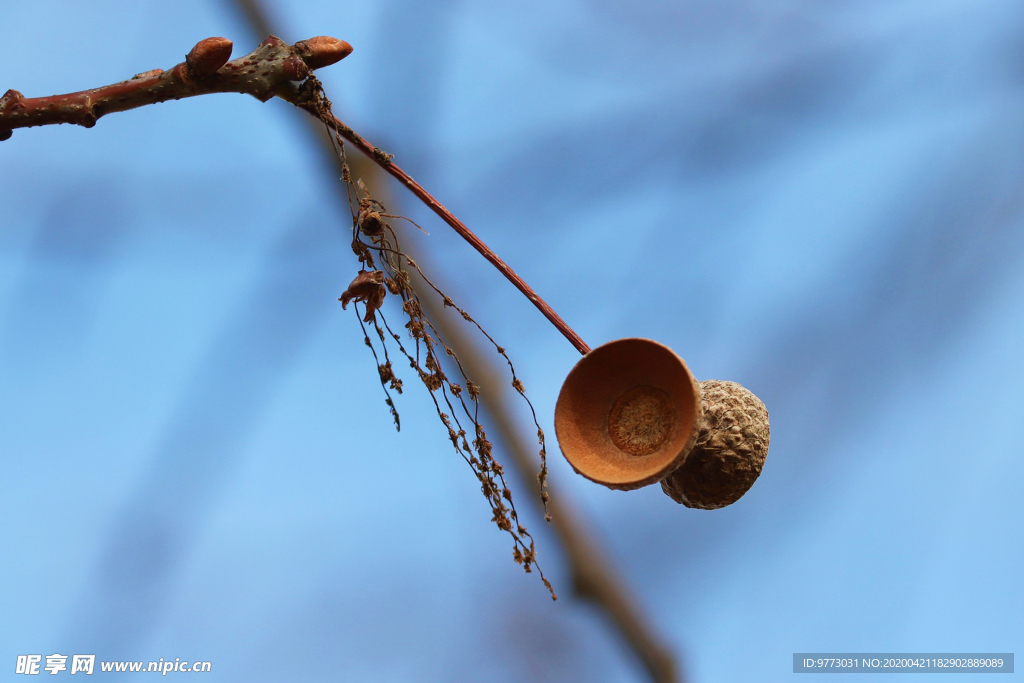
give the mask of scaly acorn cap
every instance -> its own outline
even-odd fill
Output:
[[[762,401],[738,383],[726,381],[710,380],[700,382],[703,408],[703,419],[696,443],[679,468],[661,481],[663,492],[677,502],[691,508],[706,509],[717,509],[734,503],[749,490],[760,474],[768,451],[770,435],[768,413]]]

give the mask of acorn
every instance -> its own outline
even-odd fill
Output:
[[[668,347],[648,339],[631,338],[613,341],[590,351],[574,367],[563,384],[555,409],[555,427],[560,448],[573,469],[584,477],[613,489],[629,490],[655,483],[683,464],[697,440],[702,418],[701,389],[682,359]]]
[[[760,474],[768,451],[770,435],[768,412],[764,404],[751,392],[735,382],[708,380],[700,383],[702,394],[703,418],[695,445],[679,467],[660,482],[664,493],[677,502],[691,508],[708,509],[722,508],[735,502],[749,490]]]

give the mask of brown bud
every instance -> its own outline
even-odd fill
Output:
[[[185,61],[189,77],[195,80],[201,79],[211,75],[223,66],[230,58],[233,46],[231,41],[222,37],[212,37],[203,40],[196,44],[188,54]]]
[[[22,94],[18,91],[13,89],[8,89],[0,99],[0,111],[13,111],[16,109],[22,108],[25,106],[23,102],[24,98]]]
[[[295,47],[306,63],[312,69],[319,69],[333,64],[348,56],[353,50],[352,46],[345,41],[326,36],[319,36],[296,43]]]
[[[305,79],[310,73],[310,69],[302,59],[298,56],[293,54],[283,61],[282,67],[282,71],[286,78],[291,81],[300,81]]]
[[[701,382],[703,413],[703,422],[695,445],[680,467],[661,481],[663,491],[675,501],[691,508],[717,509],[734,503],[749,490],[761,472],[768,451],[770,434],[767,408],[755,395],[737,383],[725,381],[710,380]]]

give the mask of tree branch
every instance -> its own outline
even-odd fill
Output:
[[[13,129],[63,123],[92,127],[101,116],[155,103],[218,92],[245,93],[265,102],[276,95],[322,119],[320,112],[304,97],[298,82],[308,77],[311,71],[338,62],[353,51],[348,42],[321,36],[289,45],[271,35],[251,54],[228,62],[233,44],[225,38],[209,38],[197,43],[183,62],[166,71],[158,69],[141,73],[126,81],[86,91],[30,99],[11,89],[0,100],[0,141],[10,139]],[[679,675],[673,654],[662,644],[596,542],[590,537],[569,503],[561,493],[551,499],[553,525],[566,554],[576,595],[597,605],[635,653],[655,682],[675,682]],[[583,355],[590,348],[526,283],[457,218],[381,151],[332,115],[326,123],[424,202],[522,291]],[[529,450],[510,419],[503,393],[492,395],[488,406],[517,463],[516,470],[534,486],[538,485],[530,473],[534,469]],[[471,374],[486,377],[496,372],[455,328],[447,328],[445,333],[468,361]],[[253,24],[266,26],[265,18],[253,0],[237,0]],[[325,151],[334,162],[338,161],[329,142]],[[445,316],[433,316],[442,322]]]
[[[75,124],[90,128],[104,115],[160,102],[206,94],[232,92],[249,94],[264,102],[277,95],[322,120],[411,191],[479,252],[531,301],[580,353],[585,355],[591,349],[573,329],[515,272],[451,212],[391,160],[392,156],[371,144],[330,113],[324,111],[307,96],[308,91],[297,84],[312,74],[313,70],[335,63],[353,52],[349,43],[330,37],[317,37],[290,45],[271,35],[251,54],[229,62],[232,46],[231,40],[217,37],[201,40],[188,54],[185,61],[166,71],[157,69],[141,73],[126,81],[81,92],[28,99],[16,90],[8,90],[0,100],[0,141],[10,139],[13,129],[63,123]]]
[[[213,93],[238,93],[249,94],[264,102],[277,95],[292,102],[298,90],[295,82],[305,80],[314,70],[338,62],[353,51],[347,42],[328,37],[316,37],[290,46],[274,36],[269,36],[250,54],[228,62],[233,44],[228,39],[215,37],[200,41],[187,55],[185,61],[168,70],[156,69],[141,73],[126,81],[74,93],[26,99],[18,90],[8,90],[0,100],[0,140],[10,139],[13,129],[63,123],[76,124],[90,129],[104,115],[156,103]]]

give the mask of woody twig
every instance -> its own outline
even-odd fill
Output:
[[[75,93],[28,99],[16,90],[8,90],[0,100],[0,141],[10,139],[13,129],[65,123],[91,128],[104,115],[157,103],[205,94],[230,92],[248,94],[264,102],[276,96],[304,109],[320,119],[323,114],[309,96],[310,90],[302,83],[317,69],[336,63],[351,53],[353,48],[346,42],[325,35],[289,45],[271,34],[256,50],[245,56],[229,62],[233,44],[227,38],[213,37],[199,42],[187,55],[185,61],[166,71],[156,69],[138,74],[127,81]],[[332,115],[326,123],[411,191],[479,252],[528,298],[582,355],[591,349],[538,294],[454,215],[394,162],[393,157],[373,145]]]
[[[65,123],[91,128],[104,115],[162,102],[213,93],[246,93],[264,102],[277,95],[289,100],[297,89],[296,82],[304,80],[316,69],[336,63],[353,51],[347,42],[328,37],[317,37],[291,45],[271,35],[249,54],[231,61],[232,42],[225,38],[211,37],[197,43],[182,62],[167,70],[155,69],[138,74],[126,81],[79,92],[43,97],[27,98],[16,90],[8,90],[0,100],[0,140],[10,139],[13,129]]]

